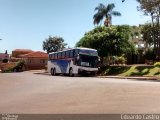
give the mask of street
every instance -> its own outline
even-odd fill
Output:
[[[56,76],[52,76],[48,74],[40,74],[36,72],[27,71],[29,72],[15,73],[0,73],[0,113],[30,113],[37,114],[35,113],[44,114],[69,114],[74,113],[81,114],[86,113],[84,114],[105,113],[160,113],[160,82],[152,81],[141,81],[135,80],[106,78],[90,77],[78,77]]]

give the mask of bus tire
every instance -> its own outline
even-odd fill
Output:
[[[74,76],[73,71],[73,69],[71,67],[69,71],[69,76],[72,77]]]
[[[52,67],[51,71],[51,75],[54,76],[56,75],[56,69],[55,68],[53,69]]]

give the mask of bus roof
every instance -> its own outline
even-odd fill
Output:
[[[89,50],[98,51],[96,49],[88,48],[80,47],[76,47],[78,48],[74,48],[76,49]]]
[[[78,47],[74,48],[68,48],[61,51],[54,52],[48,53],[50,54],[57,53],[61,52],[66,51],[77,49],[82,50],[87,50],[98,51],[96,49],[88,48],[81,47]]]

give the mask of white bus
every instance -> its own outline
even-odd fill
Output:
[[[52,75],[61,74],[69,74],[67,75],[72,76],[80,74],[88,74],[95,75],[98,70],[98,65],[97,67],[98,61],[98,55],[97,50],[88,48],[73,48],[75,49],[70,49],[62,51],[50,53],[49,56],[47,71]]]

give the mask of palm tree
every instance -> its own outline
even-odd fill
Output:
[[[140,2],[142,0],[137,0],[135,1]],[[122,0],[122,2],[125,2],[125,0]]]
[[[113,10],[115,7],[115,5],[113,3],[109,4],[106,6],[101,3],[102,4],[98,4],[100,5],[94,9],[98,11],[97,12],[93,17],[94,21],[95,22],[93,23],[98,25],[103,19],[105,17],[104,25],[107,26],[111,25],[112,18],[112,14],[114,16],[121,16],[121,13],[117,11],[113,11]]]

